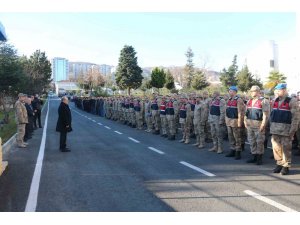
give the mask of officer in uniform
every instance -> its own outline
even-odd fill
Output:
[[[175,99],[170,97],[167,102],[166,105],[166,115],[169,131],[169,135],[168,139],[171,140],[175,140],[176,128],[176,120],[175,122],[176,117],[178,114],[178,104],[176,100]]]
[[[272,109],[270,119],[270,132],[272,135],[271,143],[272,142],[274,158],[275,158],[277,166],[273,170],[274,173],[280,173],[281,175],[285,175],[289,174],[289,169],[291,165],[291,158],[292,142],[294,135],[297,130],[298,126],[298,104],[296,99],[288,97],[287,89],[287,84],[283,83],[279,83],[275,88],[278,96],[272,104]]]
[[[190,143],[190,125],[192,121],[191,120],[192,116],[191,115],[191,107],[188,101],[187,97],[185,97],[181,99],[181,104],[179,114],[179,122],[181,125],[183,137],[179,142],[183,143],[188,144]]]
[[[16,111],[15,112],[16,121],[17,125],[17,135],[16,140],[17,138],[17,144],[19,148],[26,148],[28,144],[25,141],[24,143],[25,127],[28,122],[28,117],[26,108],[24,104],[25,98],[28,97],[24,94],[19,92],[18,99],[16,102],[14,107]]]
[[[298,156],[300,156],[300,92],[297,92],[298,109],[299,110],[298,115],[298,128],[296,134],[297,139],[298,143],[298,147],[297,145],[298,149],[297,152],[293,155]]]
[[[134,105],[135,115],[137,127],[138,130],[142,130],[143,122],[143,104],[142,106],[141,102],[139,98],[137,99],[135,99]]]
[[[229,89],[229,93],[230,97],[227,102],[226,109],[225,119],[228,132],[229,141],[230,143],[231,149],[230,153],[225,156],[228,157],[233,157],[237,160],[241,159],[241,149],[242,151],[241,142],[241,129],[243,125],[244,121],[245,107],[243,100],[238,96],[237,97],[237,92],[238,90],[236,86],[231,86]]]
[[[161,136],[166,138],[168,137],[167,130],[167,126],[166,109],[166,99],[163,95],[161,102],[160,103],[160,114],[161,128],[162,132]]]
[[[151,103],[147,97],[145,100],[144,106],[145,110],[144,109],[145,113],[145,120],[147,127],[146,132],[151,133],[152,131],[153,125],[152,121],[151,108]]]
[[[154,125],[155,129],[154,134],[158,135],[159,133],[160,135],[159,120],[160,117],[159,112],[159,106],[158,108],[159,103],[157,98],[155,97],[157,96],[153,96],[153,98],[151,102],[151,109],[152,121]]]
[[[209,114],[208,120],[210,124],[211,132],[213,143],[213,148],[209,149],[209,151],[218,152],[216,153],[220,154],[223,152],[222,145],[223,147],[223,142],[222,127],[225,123],[225,118],[226,104],[225,100],[220,97],[220,92],[216,90],[213,94],[213,98],[210,103]]]
[[[247,127],[248,140],[250,144],[251,154],[253,155],[253,159],[247,160],[247,163],[255,163],[258,165],[262,165],[262,157],[264,153],[264,149],[265,131],[269,117],[270,113],[270,104],[268,100],[260,96],[261,89],[257,86],[252,86],[250,90],[251,94],[251,99],[247,101],[246,108],[246,113],[244,118],[244,122],[246,129]]]
[[[201,102],[203,99],[202,97],[198,96],[197,95],[196,99],[193,112],[193,120],[194,132],[196,136],[196,143],[192,145],[195,146],[199,146],[200,142],[200,129],[201,111]]]

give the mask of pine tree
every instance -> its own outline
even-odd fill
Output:
[[[172,75],[170,71],[171,70],[167,70],[166,75],[166,80],[165,87],[169,90],[175,89],[174,77]]]
[[[184,85],[188,88],[192,87],[191,86],[192,80],[193,80],[194,72],[194,65],[193,60],[194,54],[191,48],[189,47],[186,53],[185,54],[186,58],[187,56],[187,62],[184,69],[185,75],[186,85]]]
[[[223,86],[227,89],[231,86],[233,85],[237,85],[237,80],[236,75],[238,71],[237,60],[237,55],[235,55],[233,59],[232,64],[227,70],[224,68],[221,73],[220,77],[220,81],[221,81]]]
[[[210,85],[207,81],[205,74],[202,72],[204,71],[198,70],[195,74],[191,84],[193,89],[197,90],[201,90],[209,86]]]
[[[158,69],[160,68],[156,67],[152,70],[151,75],[151,86],[157,88],[158,88],[158,93],[160,88],[164,87],[164,85],[166,81],[166,74],[163,69]]]
[[[143,78],[142,74],[142,70],[138,65],[137,60],[136,53],[133,47],[131,46],[125,45],[123,49],[121,50],[118,67],[116,73],[116,82],[119,88],[123,90],[125,89],[129,90],[128,91],[129,96],[130,94],[131,89],[136,89],[140,87],[142,83]]]
[[[256,85],[262,88],[262,84],[259,79],[255,79],[249,70],[247,66],[244,66],[241,71],[240,70],[237,74],[237,85],[240,91],[245,92],[249,90],[253,85]]]

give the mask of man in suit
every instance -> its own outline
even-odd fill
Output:
[[[41,112],[43,101],[39,98],[38,94],[36,94],[33,101],[32,100],[32,105],[34,112],[35,116],[34,117],[34,128],[37,129],[37,119],[38,121],[39,128],[42,128],[41,121]]]
[[[29,94],[26,99],[25,97],[25,105],[27,112],[28,118],[28,122],[25,126],[25,131],[24,142],[25,142],[29,139],[31,139],[33,132],[33,126],[34,116],[34,112],[31,103],[32,98]]]
[[[68,148],[66,146],[67,133],[72,131],[72,125],[71,127],[72,118],[70,109],[68,105],[68,99],[65,95],[64,97],[62,97],[60,105],[58,109],[58,119],[56,129],[57,132],[60,132],[60,150],[63,152],[69,152],[72,151]]]

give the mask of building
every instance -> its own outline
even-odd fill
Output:
[[[81,90],[75,82],[65,81],[57,81],[59,82],[55,82],[55,86],[56,94],[59,95],[61,91],[64,93],[69,93],[74,91],[79,92],[77,91],[81,91]]]
[[[96,64],[87,62],[69,62],[69,77],[74,79],[75,80],[76,80],[82,75],[86,74],[90,69],[95,67],[99,65]]]
[[[0,23],[0,41],[6,41],[7,39],[4,26],[3,26],[1,22]]]
[[[69,70],[69,64],[67,59],[58,57],[56,57],[52,59],[52,76],[53,82],[56,82],[64,80],[68,80]]]
[[[111,75],[113,67],[113,66],[108,65],[104,64],[100,64],[102,65],[99,65],[100,73],[104,76],[106,76]]]
[[[245,61],[246,64],[253,75],[257,76],[257,78],[260,78],[263,83],[265,83],[270,72],[270,71],[275,70],[279,70],[279,62],[278,49],[278,45],[274,42],[276,41],[265,41],[258,46],[247,54]]]

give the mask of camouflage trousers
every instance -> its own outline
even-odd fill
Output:
[[[145,115],[145,117],[147,128],[148,131],[152,131],[153,127],[152,118],[153,117],[149,115]]]
[[[167,127],[168,127],[166,115],[160,115],[161,126],[162,134],[167,134]]]
[[[135,113],[134,109],[130,109],[129,113],[130,111],[129,115],[130,117],[130,122],[132,125],[136,125],[136,122]]]
[[[210,123],[211,135],[213,142],[214,146],[216,146],[220,148],[222,148],[223,144],[223,138],[222,129],[222,125],[219,124],[219,120],[211,122]]]
[[[290,137],[273,134],[271,139],[273,150],[274,158],[276,161],[277,165],[280,165],[286,167],[290,167],[291,165],[291,159],[292,145],[292,141]]]
[[[242,145],[241,136],[241,128],[237,127],[233,127],[227,126],[229,142],[230,144],[230,148],[233,150],[237,151],[241,151],[241,143]]]
[[[189,121],[185,119],[180,118],[180,123],[182,131],[183,138],[181,139],[188,140],[190,139],[190,135],[191,121]]]
[[[299,128],[296,133],[296,135],[298,143],[298,148],[300,151],[300,128]]]
[[[152,121],[154,125],[156,131],[159,130],[160,130],[160,116],[158,111],[154,110],[152,110]]]
[[[265,133],[264,131],[262,132],[259,131],[259,128],[249,128],[249,127],[247,128],[248,140],[250,144],[251,154],[264,154],[264,147]]]
[[[26,124],[18,124],[17,127],[17,134],[16,138],[17,144],[18,146],[23,144],[24,143],[24,139],[25,131]]]
[[[170,135],[175,135],[176,131],[175,116],[176,115],[168,115],[166,116],[168,129]]]
[[[141,130],[143,126],[143,116],[141,112],[139,111],[135,111],[135,116],[136,120],[137,128]]]

